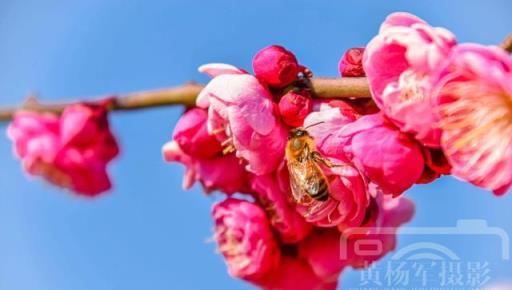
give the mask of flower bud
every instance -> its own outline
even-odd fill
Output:
[[[309,92],[305,91],[299,92],[290,91],[281,98],[279,105],[279,110],[282,118],[284,122],[288,125],[293,127],[297,127],[302,126],[304,120],[307,115],[311,112],[312,108],[312,101]]]
[[[345,53],[341,59],[339,63],[339,72],[342,77],[364,77],[365,73],[363,69],[362,58],[363,58],[364,48],[349,48]]]
[[[253,68],[255,76],[272,87],[281,88],[290,84],[297,79],[299,73],[304,71],[304,67],[299,64],[294,54],[287,50],[281,46],[273,45],[262,49],[253,57]]]

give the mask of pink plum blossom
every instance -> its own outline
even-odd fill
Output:
[[[207,129],[206,122],[208,114],[206,110],[198,108],[193,108],[184,114],[179,120],[174,129],[173,138],[184,152],[187,154],[197,158],[205,158],[217,155],[222,151],[222,146],[215,136],[209,134]]]
[[[338,154],[338,148],[329,142],[333,132],[342,126],[354,120],[352,115],[343,115],[341,109],[331,107],[327,104],[320,104],[320,111],[311,113],[305,120],[304,126],[309,127],[308,131],[314,139],[318,151],[335,166],[330,168],[324,165],[320,165],[329,183],[329,196],[327,201],[323,202],[317,201],[310,198],[303,201],[297,202],[297,209],[305,218],[309,222],[321,227],[330,227],[337,226],[341,229],[348,227],[360,225],[364,218],[369,199],[366,183],[364,178],[358,170],[350,164],[343,154]]]
[[[366,268],[372,263],[379,260],[387,254],[395,249],[396,245],[396,233],[400,226],[407,222],[413,217],[415,209],[412,201],[404,197],[398,197],[394,198],[388,195],[384,195],[374,192],[371,206],[369,208],[368,215],[364,224],[360,227],[347,229],[342,233],[341,244],[340,246],[343,251],[341,257],[351,266],[355,268]],[[369,241],[372,240],[381,245],[380,252],[373,254],[361,254],[354,251],[359,240]]]
[[[251,280],[260,278],[272,271],[276,270],[280,260],[280,251],[265,213],[258,205],[247,201],[231,198],[228,199],[214,205],[212,212],[215,228],[215,239],[228,267],[229,274],[235,277],[242,278]]]
[[[163,150],[164,159],[169,162],[178,162],[184,164],[186,171],[183,181],[183,188],[187,189],[193,186],[196,181],[200,182],[206,192],[210,192],[214,190],[220,190],[228,194],[232,194],[236,192],[250,192],[249,176],[241,162],[233,153],[229,154],[223,154],[221,145],[215,136],[209,134],[207,128],[207,111],[204,109],[196,108],[186,112],[177,122],[173,136],[173,140],[164,145]]]
[[[323,154],[339,158],[343,160],[348,160],[344,154],[342,149],[339,145],[329,141],[331,141],[335,133],[345,126],[357,120],[360,116],[354,107],[341,100],[326,102],[315,102],[314,111],[305,119],[304,126],[314,139],[318,151]]]
[[[316,275],[324,279],[336,280],[342,271],[348,264],[346,260],[340,259],[341,233],[336,229],[319,229],[314,232],[305,240],[299,244],[299,255],[308,261]]]
[[[442,139],[442,148],[448,160],[453,167],[452,174],[478,186],[492,190],[497,194],[505,194],[512,184],[512,143],[510,139],[512,132],[512,61],[509,55],[497,47],[488,47],[475,44],[464,44],[455,48],[449,60],[449,64],[442,73],[440,81],[441,85],[438,108],[441,115]]]
[[[294,257],[283,256],[279,265],[276,269],[260,279],[253,281],[252,282],[264,290],[335,290],[338,284],[337,281],[338,276],[327,280],[317,276],[306,260]]]
[[[206,86],[199,95],[197,101],[198,106],[208,110],[207,128],[209,133],[215,135],[225,147],[225,152],[235,151],[237,157],[241,158],[247,162],[247,170],[258,175],[267,174],[275,170],[283,158],[286,139],[286,129],[279,121],[277,105],[272,101],[272,96],[265,86],[260,83],[257,78],[233,67],[229,70],[225,65],[221,71],[218,64],[201,66],[200,70],[215,76]],[[221,75],[214,75],[220,71]]]
[[[384,119],[381,114],[364,115],[357,120],[345,126],[340,130],[333,132],[333,137],[329,140],[334,143],[326,146],[330,147],[340,146],[345,154],[350,158],[357,168],[373,182],[377,184],[384,192],[395,195],[399,195],[414,184],[422,175],[424,164],[421,147],[416,141],[400,131],[392,124]]]
[[[307,223],[302,216],[298,214],[293,203],[291,203],[288,197],[290,196],[288,185],[284,185],[278,181],[277,174],[289,174],[286,171],[281,173],[278,172],[262,176],[254,176],[251,181],[252,185],[252,189],[256,192],[256,197],[258,201],[262,205],[266,212],[273,227],[279,234],[281,241],[285,243],[295,243],[305,238],[310,232],[312,228],[311,224]]]
[[[434,147],[439,147],[441,131],[439,127],[437,114],[432,110],[436,73],[445,65],[452,49],[456,43],[455,38],[450,32],[443,28],[435,28],[413,15],[406,13],[392,13],[382,24],[378,35],[372,39],[366,48],[363,59],[363,64],[375,102],[380,108],[402,131],[413,134],[423,144]]]
[[[22,160],[23,167],[29,174],[42,177],[51,183],[61,187],[69,189],[80,195],[92,197],[111,189],[111,183],[106,170],[108,163],[118,155],[119,149],[116,141],[109,128],[106,108],[102,105],[94,105],[78,104],[67,107],[60,117],[51,114],[22,111],[17,113],[8,129],[8,136],[13,142],[16,155]]]
[[[298,78],[298,74],[304,71],[305,68],[299,64],[294,54],[283,47],[276,45],[272,45],[262,49],[253,57],[253,69],[256,77],[269,85],[277,88],[281,88],[290,84]]]
[[[208,158],[198,158],[187,155],[175,141],[170,141],[163,146],[163,151],[164,159],[168,162],[177,162],[185,165],[185,173],[183,181],[183,189],[190,189],[197,180],[202,186],[206,194],[216,190],[219,190],[229,195],[237,192],[242,193],[247,193],[251,192],[249,185],[248,175],[240,161],[234,154],[223,155],[219,155]]]

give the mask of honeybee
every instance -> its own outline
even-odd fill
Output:
[[[286,155],[291,186],[293,197],[298,204],[309,204],[315,201],[325,202],[330,197],[329,188],[329,183],[319,164],[322,164],[328,167],[333,167],[333,164],[322,156],[316,149],[313,137],[307,132],[306,128],[301,127],[293,129],[289,132],[286,150]]]

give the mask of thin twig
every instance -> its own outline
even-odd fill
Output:
[[[154,107],[179,105],[190,106],[194,106],[196,97],[202,89],[203,85],[192,82],[180,86],[158,90],[146,91],[117,96],[113,97],[114,102],[110,109],[113,110],[135,110]],[[314,96],[320,98],[370,98],[371,94],[366,78],[313,78],[310,83]],[[25,110],[50,112],[58,114],[62,112],[66,106],[80,101],[61,103],[41,103],[33,100],[18,107],[0,109],[0,121],[6,121],[11,120],[16,111],[21,109]],[[512,33],[499,45],[508,52],[512,54]]]
[[[503,41],[500,45],[500,47],[504,49],[506,51],[510,53],[512,53],[512,34],[509,34]]]
[[[109,107],[112,110],[135,110],[154,107],[179,105],[190,106],[194,106],[196,97],[203,88],[203,85],[191,82],[181,86],[157,90],[146,91],[131,93],[125,95],[113,96],[113,105]],[[344,78],[340,79],[330,78],[317,78],[311,80],[311,86],[315,96],[323,98],[368,98],[371,96],[366,78]],[[60,103],[43,103],[32,100],[19,107],[0,109],[0,121],[7,121],[11,119],[17,110],[26,110],[42,112],[61,113],[65,107],[80,101]],[[84,99],[88,102],[94,102],[102,100],[96,100]]]

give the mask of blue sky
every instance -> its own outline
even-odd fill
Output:
[[[394,11],[412,12],[437,26],[444,26],[453,31],[461,42],[497,43],[512,30],[512,2],[506,1],[246,1],[132,1],[77,0],[73,1],[0,0],[0,105],[17,104],[30,92],[38,92],[43,100],[57,100],[178,85],[188,80],[207,81],[195,71],[199,65],[209,62],[227,62],[249,69],[253,53],[268,44],[282,44],[294,51],[302,63],[310,67],[316,75],[334,76],[337,72],[337,63],[345,48],[364,45],[375,34],[386,15]],[[253,289],[246,284],[229,278],[222,260],[208,241],[212,233],[209,211],[215,197],[205,197],[198,188],[185,192],[181,190],[182,167],[163,163],[160,152],[161,145],[169,139],[174,125],[181,112],[181,108],[162,108],[146,111],[113,114],[111,121],[124,151],[111,167],[116,189],[100,199],[89,201],[74,197],[37,180],[29,182],[12,156],[9,141],[0,137],[0,290],[25,289],[29,290],[198,289]],[[443,178],[433,184],[412,189],[406,194],[417,202],[417,214],[411,226],[452,226],[460,218],[479,218],[512,233],[512,197],[494,198],[488,193],[451,178]],[[487,242],[466,243],[451,241],[458,251],[483,256],[492,249]],[[359,272],[347,271],[342,282],[344,289],[358,284]],[[493,279],[500,280],[512,277],[512,267],[502,267],[492,271]],[[400,245],[416,240],[416,237],[400,237]]]

